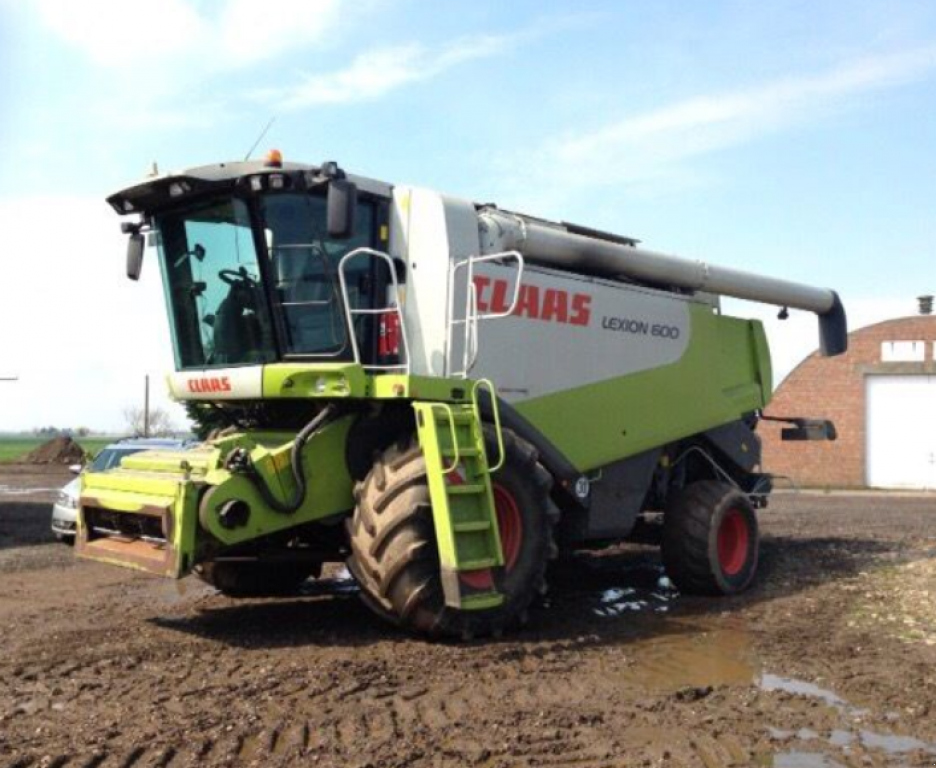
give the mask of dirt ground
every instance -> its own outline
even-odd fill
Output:
[[[762,576],[756,589],[732,600],[679,597],[665,586],[656,551],[635,546],[584,557],[557,576],[547,600],[527,629],[491,643],[430,643],[410,638],[380,623],[357,599],[354,586],[337,567],[295,599],[233,601],[190,579],[177,584],[111,567],[74,561],[70,547],[54,542],[47,529],[53,489],[70,479],[60,468],[0,467],[0,766],[75,766],[306,765],[329,766],[577,766],[778,766],[936,766],[936,497],[868,495],[782,495],[763,514]]]

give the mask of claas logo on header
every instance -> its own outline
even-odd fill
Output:
[[[513,314],[531,319],[580,326],[588,326],[591,316],[591,295],[584,293],[574,293],[560,289],[546,288],[522,283],[516,307]],[[505,312],[509,309],[508,300],[510,286],[507,280],[497,279],[476,275],[474,281],[477,291],[477,307],[479,312]]]

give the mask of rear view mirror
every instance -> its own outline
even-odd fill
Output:
[[[330,182],[327,197],[327,231],[329,237],[337,239],[346,239],[352,236],[354,229],[354,220],[357,203],[357,188],[355,184],[345,179],[335,179]]]
[[[130,233],[127,250],[127,259],[126,270],[128,278],[135,281],[138,280],[141,272],[145,243],[144,236],[138,232]]]
[[[68,467],[70,472],[77,475],[81,473],[83,468],[81,464],[73,464]]]

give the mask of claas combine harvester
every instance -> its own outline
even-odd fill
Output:
[[[379,615],[414,632],[470,637],[496,633],[522,622],[545,587],[547,564],[561,553],[636,537],[660,541],[666,570],[679,589],[692,593],[733,594],[750,585],[758,565],[757,507],[765,505],[772,478],[762,471],[757,427],[772,392],[771,361],[762,324],[721,314],[721,295],[817,313],[822,351],[831,356],[846,350],[846,315],[835,292],[651,252],[631,238],[523,215],[433,192],[348,175],[333,162],[316,166],[284,162],[275,150],[265,160],[224,163],[148,178],[109,197],[129,236],[127,275],[139,278],[147,236],[157,245],[177,368],[167,379],[174,399],[193,403],[219,429],[193,451],[150,451],[127,457],[117,469],[83,477],[77,546],[78,555],[180,579],[193,572],[229,596],[290,593],[329,562],[346,561],[368,605]],[[828,423],[790,418],[783,435],[790,439],[834,439]]]

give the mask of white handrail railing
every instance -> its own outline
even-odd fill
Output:
[[[507,251],[481,256],[471,256],[466,259],[455,262],[450,271],[449,280],[449,304],[447,338],[447,376],[466,378],[477,360],[479,349],[478,325],[480,321],[505,318],[514,313],[519,299],[524,269],[524,260],[522,254],[517,251]],[[477,289],[474,278],[475,266],[480,263],[511,260],[517,262],[517,271],[512,299],[507,308],[501,311],[479,312]],[[466,269],[467,275],[465,313],[465,318],[455,318],[455,290],[458,272],[462,269]],[[458,324],[465,326],[462,342],[462,366],[460,370],[454,368],[452,359],[455,334],[455,328]]]
[[[359,315],[381,315],[391,312],[397,314],[402,339],[403,359],[401,363],[384,365],[374,364],[362,364],[364,370],[400,371],[408,375],[411,367],[411,360],[407,332],[402,307],[402,301],[395,263],[387,253],[364,247],[360,247],[349,252],[342,257],[338,265],[338,275],[348,329],[350,336],[355,363],[361,364],[360,351],[354,326],[354,316]],[[395,304],[380,308],[358,308],[352,309],[345,274],[346,265],[352,258],[363,255],[382,260],[388,265]]]

